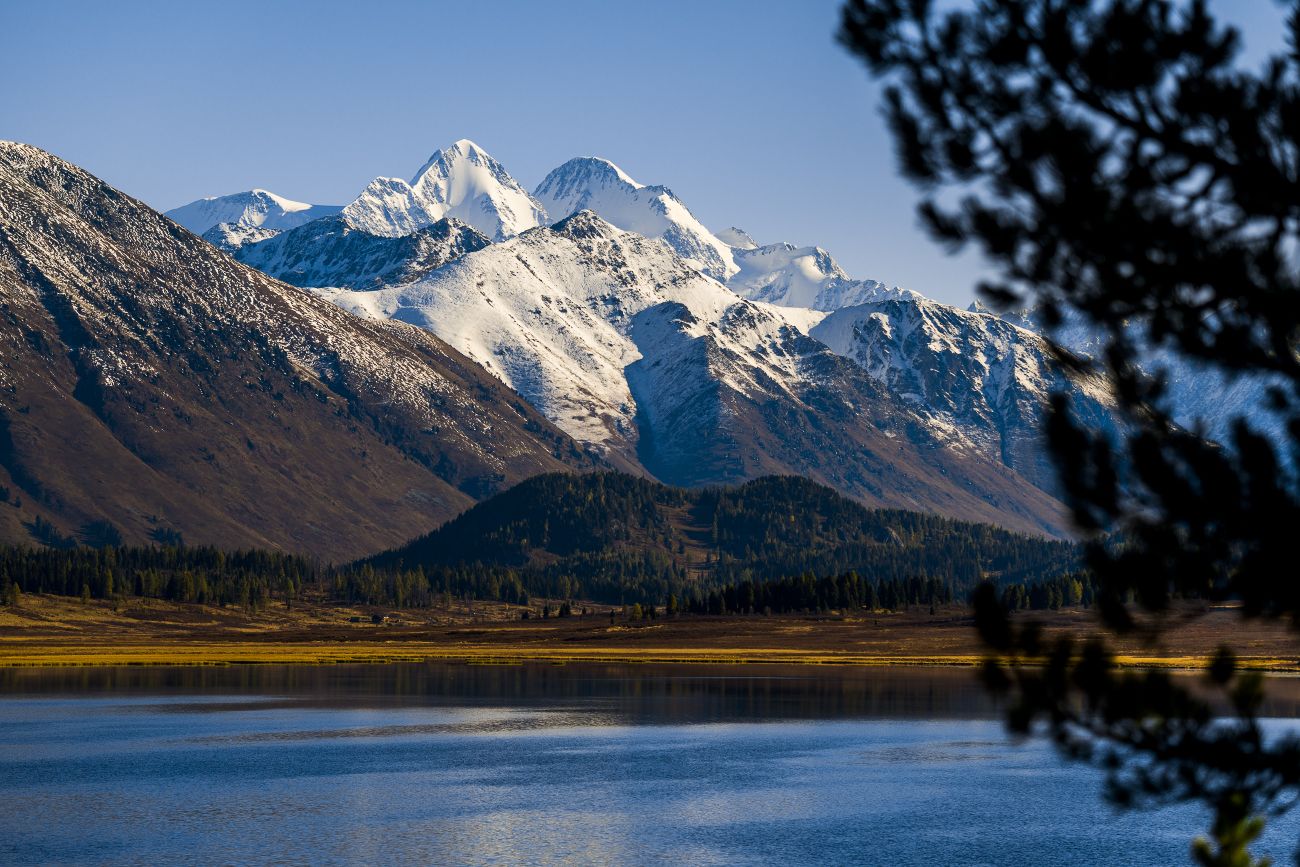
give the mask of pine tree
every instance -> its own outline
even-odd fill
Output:
[[[973,7],[906,0],[846,0],[840,41],[887,83],[887,112],[904,172],[927,192],[920,216],[945,247],[980,246],[1000,273],[981,287],[984,299],[1002,308],[1030,305],[1049,331],[1069,318],[1095,332],[1089,359],[1060,349],[1063,369],[1107,382],[1124,435],[1113,438],[1076,416],[1068,395],[1053,396],[1046,428],[1065,498],[1087,545],[1098,617],[1109,632],[1158,629],[1180,596],[1238,600],[1241,617],[1300,621],[1300,595],[1278,565],[1292,562],[1300,506],[1300,271],[1300,1],[1288,0],[1287,47],[1264,64],[1241,65],[1239,33],[1216,22],[1204,0],[994,0]],[[1236,720],[1227,726],[1218,709],[1159,671],[1136,678],[1116,669],[1105,644],[1061,635],[1050,640],[1011,621],[989,583],[974,596],[981,635],[1008,665],[990,671],[989,683],[1018,690],[1013,723],[1026,732],[1043,721],[1066,755],[1102,762],[1116,797],[1140,804],[1198,800],[1214,812],[1213,842],[1196,848],[1198,861],[1219,865],[1254,863],[1245,846],[1259,832],[1255,818],[1288,809],[1300,794],[1300,751],[1292,739],[1261,739],[1256,690],[1225,650],[1207,671]],[[1143,370],[1153,348],[1195,366],[1203,382],[1266,380],[1271,384],[1216,443],[1181,423],[1164,385]],[[1031,608],[1061,604],[1061,584],[1044,579],[1029,590]],[[1025,657],[1061,659],[1060,665],[1024,666]],[[1273,435],[1259,423],[1265,418],[1282,422]]]

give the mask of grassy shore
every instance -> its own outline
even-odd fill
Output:
[[[240,610],[139,599],[110,602],[28,595],[16,608],[0,608],[0,666],[308,664],[442,660],[487,664],[527,662],[686,663],[770,663],[820,665],[977,665],[983,651],[965,608],[865,615],[689,617],[636,622],[610,619],[608,609],[593,607],[586,617],[520,620],[518,607],[487,603],[456,603],[450,608],[408,612],[305,603],[288,610],[280,603],[253,615]],[[1131,641],[1119,643],[1122,665],[1198,668],[1221,643],[1235,647],[1245,667],[1278,672],[1300,672],[1300,641],[1281,628],[1261,625],[1244,632],[1235,611],[1215,609],[1174,632],[1166,646],[1150,647]],[[1069,629],[1078,634],[1093,634],[1096,625],[1085,611],[1061,611],[1036,614],[1049,630]],[[375,614],[393,619],[376,625]]]

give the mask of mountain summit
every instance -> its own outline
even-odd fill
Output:
[[[546,209],[553,219],[558,220],[584,210],[591,210],[616,227],[650,238],[662,239],[691,266],[714,279],[724,281],[737,271],[731,247],[712,234],[667,187],[641,185],[607,159],[593,157],[583,157],[570,160],[548,174],[534,192],[534,196]]]
[[[408,234],[447,217],[457,218],[494,241],[500,241],[547,222],[546,212],[494,158],[472,141],[463,139],[433,155],[409,182],[394,178],[377,178],[351,203],[342,210],[350,225],[376,235],[394,237]]]

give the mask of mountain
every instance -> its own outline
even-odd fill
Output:
[[[558,220],[589,209],[614,226],[650,238],[661,238],[692,267],[715,279],[724,281],[737,271],[733,249],[706,229],[668,188],[661,186],[647,186],[637,182],[608,160],[591,157],[571,159],[548,174],[534,192],[534,196],[546,209],[553,219]]]
[[[1117,432],[1110,395],[1101,381],[1070,382],[1054,362],[1044,338],[987,313],[967,311],[915,295],[893,294],[864,304],[838,309],[812,327],[810,333],[839,354],[856,362],[873,378],[907,403],[940,439],[961,450],[973,450],[1016,470],[1040,488],[1053,491],[1057,474],[1044,446],[1042,418],[1050,394],[1057,390],[1073,394],[1077,413],[1095,430]]]
[[[977,303],[965,310],[929,299],[919,293],[849,276],[824,249],[783,243],[735,250],[739,270],[728,282],[728,286],[745,297],[786,307],[822,311],[807,322],[808,333],[841,356],[852,360],[916,412],[937,438],[956,449],[976,452],[1014,469],[1043,490],[1055,491],[1057,474],[1046,448],[1041,425],[1049,397],[1056,390],[1072,394],[1078,414],[1094,429],[1117,432],[1112,400],[1099,380],[1073,384],[1060,372],[1044,339],[1026,318],[998,317]]]
[[[349,558],[396,544],[499,489],[537,472],[594,466],[592,458],[505,387],[430,333],[397,323],[367,322],[236,262],[168,219],[59,158],[24,144],[0,144],[0,538],[21,542],[120,536],[129,543],[153,539],[305,551],[324,558]]]
[[[316,290],[323,296],[360,315],[408,322],[429,329],[478,362],[574,438],[598,445],[608,460],[624,467],[644,467],[662,481],[684,485],[731,483],[771,473],[797,473],[817,479],[870,504],[933,510],[956,517],[989,521],[1032,532],[1060,533],[1064,525],[1060,504],[1006,468],[978,454],[949,451],[914,412],[856,365],[806,335],[804,327],[821,315],[747,301],[696,270],[663,243],[619,229],[587,210],[560,222],[462,256],[413,283],[370,291]]]
[[[681,489],[618,473],[550,474],[534,477],[481,503],[428,534],[363,562],[377,569],[422,569],[435,586],[454,583],[456,592],[477,592],[518,581],[529,594],[617,603],[648,602],[661,606],[672,593],[681,600],[727,583],[802,575],[837,576],[853,570],[875,583],[925,577],[950,583],[962,596],[989,575],[1004,584],[1042,580],[1079,567],[1079,549],[1073,544],[1014,534],[991,526],[949,520],[932,514],[870,509],[824,486],[796,477],[764,477],[734,488]]]
[[[256,227],[277,231],[293,228],[313,220],[340,212],[341,206],[314,205],[287,199],[261,189],[255,189],[250,191],[201,199],[168,211],[163,214],[196,235],[201,235],[219,224],[230,224],[237,227]]]
[[[352,202],[342,209],[351,226],[376,235],[395,237],[405,235],[449,217],[462,221],[496,242],[548,222],[545,211],[496,160],[472,141],[463,139],[434,154],[409,182],[394,178],[377,178]]]
[[[406,235],[395,237],[374,234],[354,227],[347,216],[341,214],[316,220],[268,239],[238,247],[234,254],[237,259],[277,279],[300,287],[339,287],[369,289],[412,282],[454,259],[487,246],[490,239],[454,217],[447,217]]]

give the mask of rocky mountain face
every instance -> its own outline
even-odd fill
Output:
[[[366,321],[240,264],[169,220],[75,167],[33,147],[5,142],[0,145],[0,501],[0,538],[14,541],[79,539],[110,522],[127,542],[175,539],[233,547],[266,546],[311,552],[326,559],[350,558],[398,543],[459,512],[477,499],[539,471],[596,466],[594,459],[511,390],[429,332],[393,322]]]
[[[199,236],[222,223],[237,228],[257,228],[277,232],[296,227],[316,219],[338,213],[342,206],[316,205],[290,200],[265,190],[257,189],[250,191],[201,199],[175,209],[165,212],[165,216]]]
[[[370,289],[413,282],[454,259],[487,246],[490,240],[470,226],[453,217],[447,217],[408,234],[396,237],[376,235],[352,226],[347,216],[342,214],[317,220],[259,242],[242,245],[233,252],[237,259],[279,280],[301,287],[340,287]]]
[[[448,217],[455,217],[496,242],[547,222],[546,212],[494,158],[471,141],[463,139],[434,154],[409,182],[394,178],[377,178],[354,201],[342,209],[351,226],[376,235],[396,237],[411,233]]]
[[[243,246],[266,240],[274,237],[281,231],[260,226],[250,226],[233,223],[219,223],[202,233],[201,237],[222,251],[233,254]]]
[[[413,283],[369,291],[323,289],[317,292],[358,315],[409,322],[432,331],[480,363],[574,438],[598,445],[611,464],[645,468],[666,483],[693,485],[733,482],[775,472],[807,475],[872,504],[925,509],[1037,532],[1058,532],[1064,527],[1058,503],[1011,470],[979,454],[947,449],[919,416],[856,365],[805,334],[801,312],[748,301],[694,269],[663,242],[621,230],[586,210],[548,228],[540,228],[461,257]]]
[[[837,353],[856,362],[870,376],[908,404],[940,439],[959,450],[972,450],[1000,461],[1047,491],[1055,488],[1055,469],[1047,455],[1042,436],[1042,414],[1051,393],[1064,390],[1074,396],[1076,409],[1093,429],[1117,433],[1110,396],[1102,382],[1070,382],[1053,362],[1045,339],[985,312],[968,311],[920,297],[897,294],[834,311],[813,327],[810,333]]]

